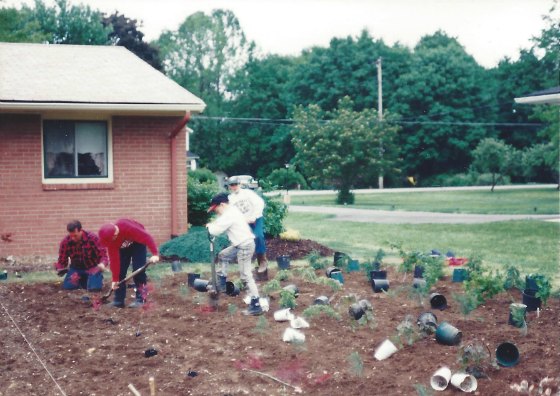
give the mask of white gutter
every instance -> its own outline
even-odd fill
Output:
[[[533,96],[514,98],[515,102],[519,104],[560,104],[560,93],[556,93],[558,94],[553,94]]]
[[[137,113],[159,115],[183,115],[188,112],[195,113],[201,113],[206,107],[205,103],[199,104],[154,104],[144,103],[138,104],[128,103],[124,104],[104,103],[79,103],[35,102],[6,102],[0,101],[0,112],[9,112],[14,111],[23,112],[30,111],[34,112],[43,111],[87,111],[104,112],[128,114]]]

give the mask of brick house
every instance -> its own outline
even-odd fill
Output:
[[[79,219],[86,230],[97,231],[102,223],[122,217],[135,218],[146,226],[159,244],[173,236],[186,232],[187,225],[186,170],[185,162],[186,140],[186,125],[191,114],[203,112],[204,102],[122,47],[0,43],[0,257],[56,256],[59,242],[66,233],[65,226],[71,219]]]

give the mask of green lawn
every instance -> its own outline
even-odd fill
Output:
[[[560,285],[559,254],[560,223],[539,221],[513,221],[477,224],[386,224],[334,221],[331,216],[305,213],[289,213],[285,223],[286,227],[300,231],[302,238],[315,240],[335,250],[342,251],[357,259],[371,261],[377,249],[381,248],[394,257],[396,262],[397,252],[390,249],[391,244],[399,242],[406,251],[416,251],[430,252],[433,248],[445,253],[451,249],[457,256],[466,257],[475,254],[481,255],[485,263],[491,268],[502,268],[507,265],[516,265],[522,273],[540,272],[552,278],[557,289]]]
[[[355,194],[355,204],[348,207],[382,210],[399,210],[456,213],[501,214],[560,214],[560,193],[556,188],[512,190],[497,190],[492,193],[488,187],[488,190],[423,192],[411,190],[405,193],[390,192],[359,194]],[[291,205],[313,205],[328,206],[335,205],[335,194],[329,195],[291,196]]]

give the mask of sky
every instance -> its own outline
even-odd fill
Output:
[[[156,40],[163,30],[176,30],[186,17],[198,11],[202,11],[208,14],[214,9],[221,8],[233,11],[248,39],[254,41],[263,53],[272,53],[282,55],[298,55],[304,49],[314,46],[327,47],[333,37],[357,36],[366,28],[374,39],[382,39],[388,46],[398,42],[410,48],[414,47],[421,37],[442,30],[459,41],[480,65],[489,68],[495,66],[506,56],[514,60],[518,59],[519,50],[531,48],[531,38],[538,35],[546,25],[542,18],[553,6],[555,0],[70,0],[71,4],[84,4],[108,14],[118,11],[128,17],[139,21],[146,40]],[[23,3],[33,5],[32,0],[0,0],[0,5],[17,6]],[[48,4],[54,4],[52,0],[43,0]]]

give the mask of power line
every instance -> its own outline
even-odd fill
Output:
[[[428,121],[412,120],[408,121],[400,120],[385,121],[385,120],[377,122],[384,122],[403,125],[435,125],[458,126],[464,126],[513,127],[541,127],[545,125],[541,123],[519,123],[497,122],[480,122],[450,121]],[[296,123],[297,121],[293,119],[252,118],[215,116],[193,116],[192,120],[206,120],[224,122],[235,122],[256,125],[291,125]],[[328,120],[319,120],[320,123],[326,123],[331,122]]]

